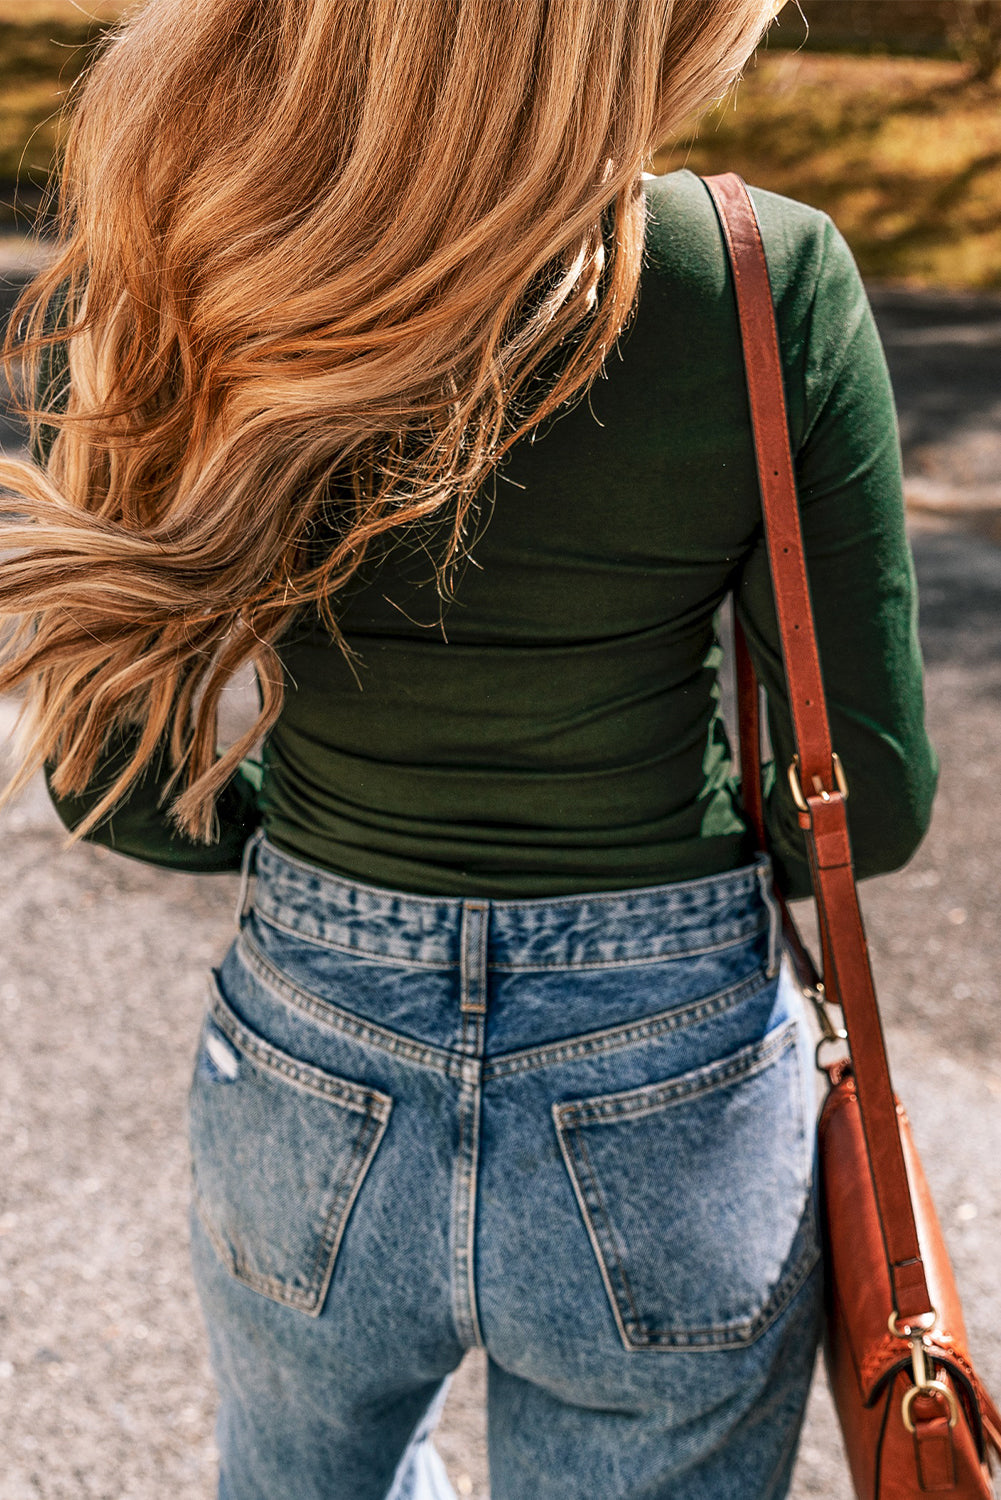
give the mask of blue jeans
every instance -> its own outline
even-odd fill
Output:
[[[800,995],[782,967],[767,861],[709,879],[626,892],[524,901],[422,897],[361,886],[286,855],[257,837],[247,853],[254,895],[241,901],[241,932],[214,976],[190,1097],[194,1185],[193,1258],[220,1396],[221,1497],[228,1500],[443,1500],[453,1494],[429,1439],[449,1374],[474,1345],[488,1352],[488,1431],[492,1500],[761,1500],[786,1494],[819,1334],[820,1286],[813,1180],[814,1106],[811,1047]]]

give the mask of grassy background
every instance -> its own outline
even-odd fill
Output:
[[[703,123],[694,142],[682,142],[657,154],[655,171],[685,164],[698,171],[738,170],[758,185],[810,202],[831,213],[851,243],[865,275],[922,285],[982,288],[1001,288],[1001,90],[968,82],[964,66],[952,60],[764,52],[742,82],[734,99]]]
[[[970,84],[965,66],[951,59],[775,50],[763,50],[733,100],[703,123],[695,140],[681,140],[657,155],[655,170],[686,164],[699,171],[735,169],[762,186],[806,200],[831,212],[846,234],[867,276],[912,284],[981,289],[1001,287],[1001,86]],[[124,9],[118,0],[0,0],[0,220],[10,224],[14,180],[26,207],[44,189],[58,155],[61,107],[105,28]],[[791,7],[782,18],[787,40],[803,31]]]
[[[0,179],[6,186],[17,180],[23,189],[44,188],[57,155],[60,136],[59,113],[75,80],[88,61],[106,26],[120,15],[124,6],[111,0],[87,0],[86,6],[69,0],[0,0]],[[9,187],[0,197],[10,203]]]

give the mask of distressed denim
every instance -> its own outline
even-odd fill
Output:
[[[488,1353],[488,1434],[492,1500],[759,1500],[786,1495],[819,1333],[820,1287],[814,1183],[813,1055],[801,997],[782,965],[767,861],[712,878],[611,894],[508,901],[415,896],[356,884],[286,855],[258,836],[248,848],[238,936],[213,976],[190,1096],[193,1258],[220,1396],[220,1500],[450,1500],[452,1492],[430,1438],[449,1375],[473,1346]]]

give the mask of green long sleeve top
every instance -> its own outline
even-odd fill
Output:
[[[91,837],[140,859],[190,870],[235,869],[248,833],[259,823],[278,847],[351,878],[408,891],[515,898],[625,888],[710,875],[740,865],[753,853],[719,701],[719,608],[732,592],[767,694],[770,734],[778,767],[792,760],[793,745],[765,545],[731,277],[714,211],[700,179],[685,170],[647,183],[648,246],[635,318],[590,394],[515,448],[484,490],[480,533],[450,603],[439,600],[426,548],[404,535],[347,591],[339,619],[358,660],[353,670],[312,613],[304,616],[280,649],[286,673],[286,705],[265,746],[259,790],[240,774],[219,801],[221,841],[200,847],[171,828],[154,771]],[[889,373],[852,253],[827,217],[804,205],[755,189],[776,303],[806,551],[833,736],[850,784],[849,816],[858,873],[892,870],[908,858],[927,826],[938,768],[925,732],[913,569],[905,534],[899,447]],[[802,837],[783,773],[773,778],[767,802],[769,836],[780,884],[795,896],[810,889]],[[69,827],[93,804],[86,795],[55,804]],[[125,747],[109,744],[102,785]]]

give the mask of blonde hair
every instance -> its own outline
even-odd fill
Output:
[[[62,177],[59,255],[20,301],[5,353],[35,390],[59,351],[69,376],[30,412],[34,436],[56,433],[46,466],[0,461],[0,486],[15,498],[1,531],[0,617],[7,620],[0,689],[26,688],[18,768],[6,799],[46,760],[57,795],[86,789],[110,736],[132,726],[135,753],[75,833],[87,833],[129,791],[169,732],[174,821],[193,838],[212,839],[215,797],[282,709],[283,685],[276,643],[302,605],[314,602],[337,637],[337,595],[381,534],[434,515],[447,522],[442,568],[459,557],[476,494],[494,464],[517,439],[588,386],[626,323],[636,294],[645,234],[641,168],[652,147],[731,87],[772,15],[772,0],[153,0],[116,33],[88,76],[74,111]],[[224,683],[248,661],[255,665],[263,699],[257,724],[219,756],[216,715]]]

